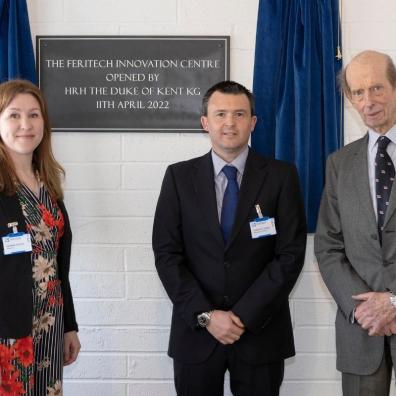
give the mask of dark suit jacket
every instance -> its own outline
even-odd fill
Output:
[[[153,245],[156,266],[162,282],[173,304],[173,312],[168,355],[182,362],[200,363],[210,355],[217,343],[207,330],[197,327],[197,313],[214,309],[231,310],[240,317],[247,329],[239,341],[233,345],[240,358],[252,363],[279,361],[294,354],[294,346],[288,301],[288,296],[303,266],[306,238],[306,225],[297,174],[294,166],[284,162],[263,158],[250,150],[243,175],[235,223],[228,245],[224,245],[219,225],[215,193],[213,164],[211,154],[172,165],[166,171],[154,218]],[[264,216],[275,217],[277,236],[252,239],[249,222],[257,218],[255,204],[260,205]]]
[[[1,247],[0,252],[0,338],[21,338],[31,334],[32,326],[32,273],[31,252],[4,256],[2,240],[0,240]],[[75,315],[71,290],[68,276],[69,274],[71,246],[72,236],[67,212],[62,201],[57,201],[65,220],[64,233],[60,241],[57,259],[59,277],[61,282],[64,304],[64,332],[78,330]],[[3,237],[11,232],[6,223],[18,221],[18,231],[27,232],[25,220],[17,197],[0,194],[0,236]]]

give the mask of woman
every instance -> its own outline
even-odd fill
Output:
[[[77,326],[68,275],[71,245],[71,232],[68,217],[62,199],[61,179],[65,172],[54,158],[51,147],[51,134],[45,101],[39,89],[31,83],[23,80],[15,80],[0,84],[0,297],[0,368],[1,376],[0,395],[22,395],[37,396],[62,394],[62,378],[63,366],[72,363],[76,358],[80,349]]]

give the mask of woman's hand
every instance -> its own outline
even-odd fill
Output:
[[[69,331],[71,332],[66,332],[64,335],[64,366],[70,365],[72,363],[76,360],[80,350],[81,346],[78,336],[76,331]]]

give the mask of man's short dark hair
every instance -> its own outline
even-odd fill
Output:
[[[254,97],[252,93],[247,88],[240,84],[233,81],[227,80],[218,83],[214,85],[210,88],[208,90],[205,94],[202,99],[202,104],[201,113],[203,116],[207,116],[208,104],[210,98],[214,92],[220,92],[226,94],[240,95],[241,94],[246,95],[250,103],[251,115],[255,115],[255,108]]]
[[[396,88],[396,68],[394,63],[392,59],[389,55],[385,54],[381,54],[385,57],[386,63],[386,75],[389,82],[393,88]],[[351,94],[350,88],[347,82],[346,76],[346,72],[348,65],[342,69],[337,76],[338,84],[342,92],[349,98]]]

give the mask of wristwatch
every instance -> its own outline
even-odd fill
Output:
[[[396,296],[391,292],[389,292],[390,296],[390,302],[393,307],[396,308]]]
[[[213,312],[214,311],[210,311],[208,312],[204,312],[198,315],[197,316],[198,325],[203,328],[205,328],[210,324],[211,316]]]

